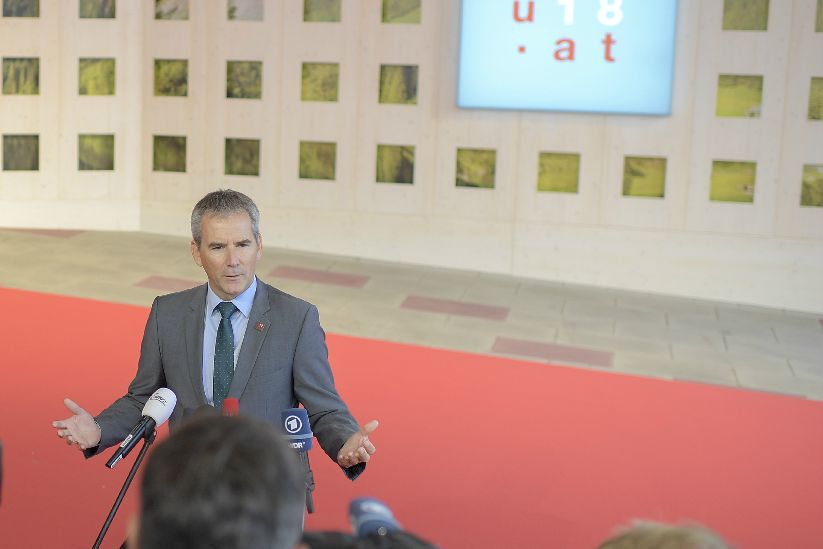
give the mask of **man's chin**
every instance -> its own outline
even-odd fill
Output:
[[[246,280],[240,277],[235,278],[223,278],[222,290],[226,295],[230,295],[232,299],[236,297],[245,290],[247,285]]]

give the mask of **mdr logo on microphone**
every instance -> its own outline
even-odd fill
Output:
[[[313,436],[307,412],[301,408],[289,408],[281,412],[281,424],[283,427],[283,435],[292,447],[300,452],[304,452],[311,449]]]

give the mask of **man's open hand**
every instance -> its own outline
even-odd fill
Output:
[[[52,426],[56,428],[57,435],[61,438],[65,440],[68,445],[76,445],[80,451],[96,447],[99,443],[101,439],[101,432],[93,417],[81,407],[70,399],[66,398],[64,401],[65,406],[71,411],[73,415],[66,419],[52,422]]]
[[[376,449],[369,439],[369,436],[379,425],[377,420],[372,420],[362,426],[360,430],[352,435],[343,446],[338,454],[337,460],[339,465],[346,468],[362,463],[368,462],[372,454],[376,453]]]

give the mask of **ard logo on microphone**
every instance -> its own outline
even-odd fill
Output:
[[[168,405],[168,402],[166,398],[156,392],[151,396],[149,400],[157,401],[158,402],[164,406]]]
[[[299,432],[302,428],[302,422],[300,418],[294,415],[289,415],[286,419],[284,424],[287,431],[292,434]]]

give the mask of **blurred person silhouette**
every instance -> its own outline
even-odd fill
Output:
[[[129,536],[125,546],[131,549],[291,549],[299,542],[302,529],[304,494],[304,477],[296,455],[270,425],[248,417],[227,417],[214,414],[199,414],[189,419],[156,447],[148,458],[142,479],[138,511],[129,524]]]
[[[371,497],[362,497],[351,501],[349,508],[349,517],[354,535],[340,532],[305,532],[299,549],[431,549],[435,546],[411,533],[403,530],[388,506],[383,502]]]
[[[601,543],[597,549],[732,549],[717,534],[702,526],[694,524],[676,525],[670,525],[649,521],[637,521],[632,526],[623,529],[614,536]]]

